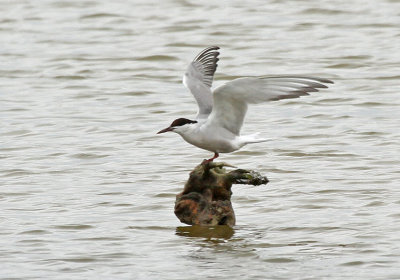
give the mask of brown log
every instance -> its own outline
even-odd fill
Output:
[[[268,179],[256,172],[242,169],[236,169],[228,172],[224,167],[232,167],[231,165],[220,162],[206,162],[206,161],[196,167],[190,174],[189,178],[184,187],[183,191],[177,195],[175,205],[175,214],[181,222],[191,225],[201,225],[206,226],[225,225],[234,226],[236,221],[234,212],[231,202],[232,191],[231,190],[232,184],[240,184],[259,185],[268,183]]]

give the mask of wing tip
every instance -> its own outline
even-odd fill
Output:
[[[334,84],[335,83],[331,80],[324,78],[316,78],[322,83]]]
[[[218,57],[219,53],[220,54],[217,50],[218,50],[221,48],[217,46],[211,46],[204,49],[195,57],[193,61],[199,61],[206,57],[208,58],[209,56],[214,57]]]
[[[220,49],[218,46],[211,46],[202,50],[194,59],[192,63],[196,64],[198,63],[202,66],[197,70],[201,71],[202,75],[204,75],[202,79],[204,84],[209,87],[211,87],[213,81],[213,77],[218,65],[219,58],[218,57],[220,53],[220,52],[216,51]]]
[[[287,80],[291,80],[291,82],[308,84],[311,86],[315,88],[328,88],[328,86],[324,84],[333,84],[335,83],[331,80],[326,78],[314,77],[301,76],[293,75],[278,75],[276,76],[262,76],[259,78],[264,79],[272,79]]]

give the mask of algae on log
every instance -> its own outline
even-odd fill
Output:
[[[268,183],[268,179],[256,172],[242,169],[236,169],[228,173],[224,167],[234,167],[228,164],[220,162],[205,162],[195,167],[184,187],[184,190],[176,196],[175,209],[175,214],[181,222],[191,225],[205,225],[209,226],[220,225],[227,225],[231,226],[235,225],[235,216],[231,201],[232,192],[231,190],[232,184],[240,184],[259,185]]]

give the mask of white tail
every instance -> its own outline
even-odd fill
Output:
[[[258,138],[259,133],[255,133],[253,134],[244,136],[240,136],[241,140],[242,141],[246,144],[257,143],[264,142],[268,141],[268,139],[262,138]]]

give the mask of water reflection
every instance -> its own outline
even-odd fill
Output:
[[[208,239],[215,239],[213,238],[222,239],[231,239],[235,232],[234,229],[226,225],[210,226],[211,227],[204,226],[200,226],[196,225],[194,226],[189,226],[177,227],[176,232],[176,234],[180,236],[193,237],[202,237]]]

